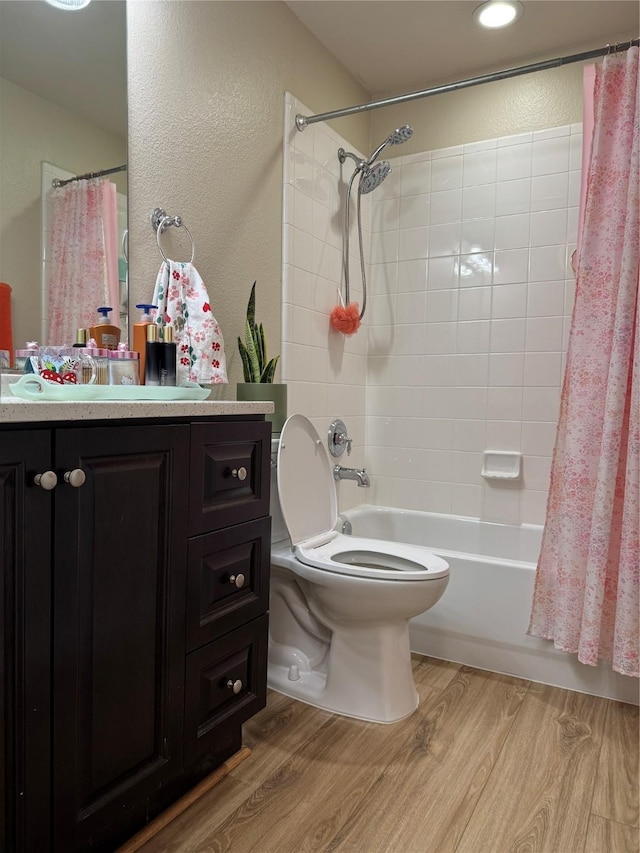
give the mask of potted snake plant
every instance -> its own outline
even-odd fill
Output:
[[[256,321],[256,282],[254,281],[247,306],[244,335],[244,341],[239,335],[237,341],[243,367],[244,382],[237,384],[237,400],[242,401],[273,401],[276,412],[265,416],[272,424],[272,430],[274,434],[280,433],[287,416],[287,386],[283,383],[274,383],[274,376],[279,356],[268,359],[266,338],[262,323],[258,325]]]

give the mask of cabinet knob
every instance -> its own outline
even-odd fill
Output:
[[[49,470],[42,473],[39,473],[34,476],[34,484],[45,490],[50,490],[54,489],[58,481],[57,476],[54,472]]]
[[[241,573],[235,575],[230,575],[229,579],[229,583],[236,586],[239,589],[243,587],[245,582],[245,576]]]
[[[86,482],[86,476],[83,470],[78,468],[64,473],[64,482],[75,488],[81,487]]]
[[[240,480],[240,481],[244,481],[247,476],[247,470],[244,466],[239,468],[234,468],[231,472],[231,476]]]
[[[234,680],[230,679],[226,683],[226,687],[231,690],[234,694],[238,694],[242,690],[243,686],[241,679]]]

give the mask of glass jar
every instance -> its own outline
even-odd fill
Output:
[[[25,349],[19,349],[14,351],[14,368],[25,373],[39,373],[39,362],[38,360],[39,346],[37,342],[27,342]]]
[[[126,344],[120,343],[117,350],[109,351],[109,384],[126,386],[139,385],[139,353],[126,349]]]
[[[84,355],[89,355],[95,360],[96,368],[96,384],[101,385],[109,385],[109,350],[89,345],[90,346],[80,348],[80,352]]]

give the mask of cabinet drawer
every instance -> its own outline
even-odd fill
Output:
[[[187,631],[187,651],[192,651],[227,633],[239,624],[250,621],[268,610],[268,593],[270,546],[270,517],[190,539],[188,547]]]
[[[188,763],[215,748],[217,735],[216,728],[230,721],[238,726],[265,706],[268,633],[268,615],[261,617],[188,655],[186,661],[185,728],[185,758]]]
[[[269,515],[270,453],[271,425],[265,421],[246,422],[192,424],[192,433],[190,483],[190,524],[189,535],[195,535]]]

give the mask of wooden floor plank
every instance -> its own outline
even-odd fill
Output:
[[[136,853],[144,847],[145,843],[157,835],[202,797],[207,793],[241,763],[249,757],[251,752],[248,748],[243,747],[204,779],[154,819],[116,851],[116,853]]]
[[[333,715],[270,691],[267,707],[243,727],[245,745],[253,749],[250,757],[141,849],[146,853],[363,853],[540,853],[638,853],[637,829],[588,812],[619,799],[618,777],[637,790],[637,764],[626,754],[638,755],[637,708],[468,668],[443,661],[415,656],[411,665],[422,704],[412,716],[392,726],[369,724]],[[615,814],[633,818],[631,798],[625,795]]]
[[[429,688],[431,692],[445,688],[453,679],[461,669],[461,665],[453,662],[443,660],[415,654],[412,657],[413,674],[419,694],[422,686]],[[422,700],[426,698],[424,694]]]
[[[595,814],[623,824],[639,827],[639,803],[638,774],[639,770],[638,739],[639,707],[609,700],[602,747],[596,780],[592,809]]]
[[[527,691],[527,683],[518,679],[461,667],[456,677],[441,691],[419,709],[413,733],[396,751],[392,761],[387,765],[367,797],[326,849],[343,853],[411,853],[421,851],[453,851],[470,816]]]
[[[199,849],[210,836],[212,823],[218,824],[235,811],[268,776],[273,773],[294,754],[325,725],[336,719],[334,715],[301,703],[269,690],[266,708],[243,726],[243,743],[252,750],[251,756],[238,768],[175,820],[164,830],[141,848],[142,853],[182,853]]]
[[[322,737],[309,741],[271,776],[231,815],[221,824],[213,828],[207,840],[210,849],[262,853],[295,853],[323,850],[362,800],[395,754],[398,746],[419,723],[415,714],[402,721],[389,725],[374,724],[342,717],[334,717],[329,738],[326,729],[322,729]],[[437,689],[435,685],[449,681],[459,668],[457,664],[445,664],[426,661],[418,667],[417,687],[422,703]]]
[[[244,726],[245,744],[253,750],[252,756],[217,793],[225,800],[221,805],[213,795],[189,814],[185,814],[170,828],[143,848],[144,853],[183,853],[187,851],[236,850],[248,853],[252,850],[300,853],[304,850],[318,849],[326,836],[332,837],[377,777],[415,721],[415,716],[387,727],[332,715],[271,692],[268,707]],[[460,665],[419,657],[413,663],[418,691],[423,701],[455,676]],[[252,758],[264,755],[260,767]],[[310,803],[321,804],[319,809],[310,808]],[[288,719],[296,715],[296,724]],[[208,820],[204,815],[208,804]]]
[[[590,817],[584,853],[637,853],[640,849],[640,832],[637,827],[627,826],[592,814]]]
[[[481,851],[526,851],[530,853],[581,853],[584,847],[605,721],[606,700],[536,684],[532,684],[488,783],[464,832],[456,853],[477,853]]]

